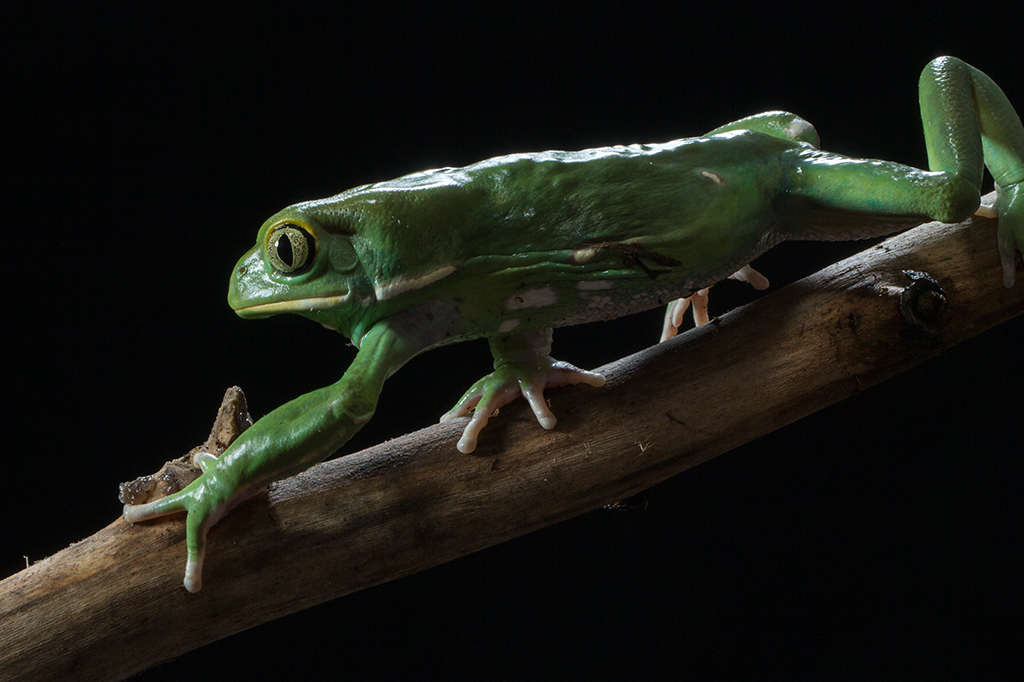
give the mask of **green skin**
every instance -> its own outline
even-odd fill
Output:
[[[543,399],[543,389],[575,382],[601,386],[605,379],[549,357],[552,327],[622,316],[686,297],[738,271],[767,249],[785,239],[850,240],[889,233],[930,220],[958,222],[978,210],[984,163],[996,181],[999,249],[1005,286],[1014,284],[1015,251],[1024,251],[1024,128],[1006,97],[987,76],[956,58],[942,57],[928,64],[920,78],[921,107],[931,172],[884,161],[852,159],[818,150],[815,129],[791,113],[770,112],[725,125],[702,137],[661,144],[505,156],[464,167],[425,171],[284,209],[261,226],[255,247],[241,258],[230,284],[229,303],[241,317],[256,318],[283,312],[296,312],[350,337],[360,350],[339,382],[306,394],[276,409],[248,429],[217,459],[203,458],[204,473],[183,491],[149,504],[124,507],[129,523],[186,510],[188,559],[184,584],[191,593],[200,590],[206,532],[232,507],[275,481],[296,474],[336,452],[372,416],[385,379],[416,355],[438,345],[480,337],[489,338],[496,370],[475,384],[444,419],[471,415],[458,448],[472,452],[481,428],[496,408],[524,394],[545,429],[556,424]],[[768,282],[746,269],[747,278],[760,288]]]

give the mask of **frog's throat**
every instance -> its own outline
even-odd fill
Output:
[[[236,308],[235,312],[242,316],[264,316],[289,312],[299,313],[334,308],[346,304],[351,297],[351,291],[341,295],[306,298],[262,303]]]

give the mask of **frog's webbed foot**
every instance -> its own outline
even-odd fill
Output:
[[[240,496],[231,499],[227,496],[218,494],[220,486],[212,485],[205,473],[186,488],[174,494],[149,503],[138,505],[125,504],[123,515],[125,520],[132,524],[183,511],[187,513],[186,534],[187,560],[184,581],[185,588],[192,593],[198,592],[202,585],[202,569],[205,553],[206,537],[209,529],[221,519],[231,506],[238,501]],[[205,472],[211,462],[207,460],[201,463]]]
[[[580,369],[568,363],[549,357],[551,330],[538,331],[493,338],[489,341],[495,358],[495,370],[475,383],[448,413],[442,416],[441,422],[473,413],[457,445],[460,452],[471,453],[476,447],[479,434],[499,408],[510,403],[521,395],[526,398],[541,426],[550,431],[558,422],[544,398],[544,389],[582,383],[597,387],[604,386],[606,379],[601,375]]]
[[[677,335],[678,329],[682,326],[687,309],[692,305],[695,326],[701,326],[709,321],[708,306],[710,286],[696,292],[688,297],[677,299],[668,305],[666,312],[660,341],[665,341]],[[749,283],[757,290],[765,290],[769,285],[768,279],[748,264],[733,274],[728,278]]]

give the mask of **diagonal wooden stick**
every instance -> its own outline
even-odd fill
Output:
[[[560,424],[553,433],[538,429],[525,405],[508,408],[492,421],[473,456],[455,451],[461,423],[442,424],[320,465],[239,506],[210,533],[203,592],[189,596],[180,585],[185,556],[183,518],[173,517],[131,527],[120,518],[98,533],[0,582],[0,677],[4,679],[121,679],[222,637],[336,597],[433,566],[623,498],[879,382],[1024,311],[1024,280],[1009,291],[1001,286],[993,220],[976,218],[959,225],[929,224],[893,238],[677,338],[601,368],[610,381],[604,389],[569,388],[551,392],[550,399]],[[941,294],[926,282],[900,307],[908,281],[902,270],[923,271],[939,283]],[[919,337],[939,318],[940,337],[934,341],[906,339],[904,317],[925,319],[914,327]]]

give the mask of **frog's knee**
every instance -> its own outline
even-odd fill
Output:
[[[941,56],[933,59],[925,66],[922,72],[922,77],[929,77],[936,78],[936,75],[953,70],[966,70],[969,66],[959,58],[951,56]]]
[[[816,149],[820,148],[820,139],[813,125],[804,119],[796,115],[790,114],[791,118],[784,129],[784,135],[794,141],[803,143]]]
[[[956,223],[967,219],[977,211],[980,205],[980,191],[969,181],[958,175],[950,175],[941,183],[936,204],[933,210],[932,218],[945,223]]]

